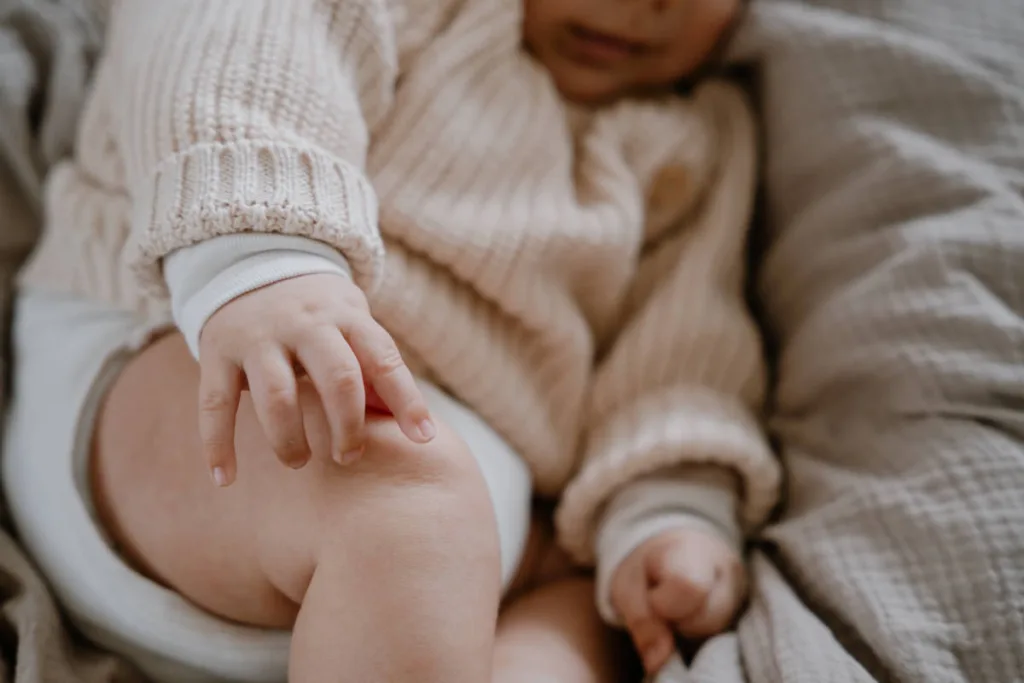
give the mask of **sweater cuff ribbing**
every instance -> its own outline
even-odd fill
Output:
[[[168,296],[160,269],[161,259],[171,252],[213,237],[250,232],[294,235],[320,240],[338,249],[349,263],[357,285],[370,292],[379,281],[383,260],[383,245],[377,226],[378,211],[376,195],[361,169],[318,149],[271,142],[243,141],[229,144],[206,144],[193,146],[161,163],[147,183],[136,187],[131,239],[128,250],[129,267],[147,290],[159,296]]]
[[[650,473],[681,465],[707,464],[729,468],[739,476],[741,499],[739,509],[740,522],[746,531],[763,523],[778,500],[781,474],[779,466],[759,424],[737,400],[707,390],[672,388],[649,395],[614,415],[590,435],[582,468],[566,489],[556,515],[556,524],[561,544],[578,562],[589,564],[594,562],[595,533],[600,512],[617,491],[626,484]]]

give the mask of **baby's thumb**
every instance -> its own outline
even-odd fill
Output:
[[[673,633],[668,624],[655,615],[649,602],[646,578],[642,573],[627,580],[614,582],[611,596],[612,602],[630,636],[648,674],[656,674],[675,651],[675,643]]]

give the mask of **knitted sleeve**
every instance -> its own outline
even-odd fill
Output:
[[[602,355],[596,369],[580,470],[565,492],[556,518],[564,547],[584,563],[594,561],[594,537],[601,512],[618,491],[637,478],[684,464],[710,464],[734,470],[740,480],[740,520],[748,527],[762,522],[776,502],[780,478],[778,466],[758,419],[764,394],[765,374],[761,338],[745,302],[746,242],[756,184],[756,136],[749,108],[740,91],[720,83],[699,91],[691,109],[704,123],[714,164],[685,220],[678,220],[644,252],[617,337]],[[649,198],[649,217],[659,213],[658,198],[685,195],[686,172],[669,164],[653,177]]]
[[[244,232],[275,233],[313,238],[341,250],[360,286],[371,289],[379,273],[383,249],[377,226],[376,198],[363,172],[370,133],[388,110],[398,64],[389,2],[382,0],[122,0],[112,4],[104,68],[122,100],[114,108],[117,154],[124,162],[133,214],[127,257],[131,269],[151,292],[167,293],[160,272],[161,258],[175,250],[213,237]]]

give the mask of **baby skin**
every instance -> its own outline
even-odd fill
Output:
[[[232,300],[210,317],[201,334],[198,366],[180,335],[167,335],[138,355],[119,376],[104,403],[93,446],[92,479],[98,514],[126,557],[141,571],[211,612],[241,623],[293,630],[289,680],[298,683],[345,680],[465,683],[594,683],[621,680],[615,633],[605,626],[595,606],[593,582],[574,573],[540,532],[533,536],[516,585],[502,606],[499,551],[491,502],[472,453],[448,425],[432,417],[390,334],[372,318],[364,293],[344,276],[323,273],[284,280]],[[698,68],[734,19],[740,0],[526,0],[524,46],[549,70],[558,89],[570,100],[595,104],[665,87]],[[609,598],[649,673],[658,672],[674,651],[674,634],[700,640],[726,629],[744,599],[745,583],[738,551],[715,533],[683,525],[652,537],[631,552],[613,573]],[[194,453],[205,454],[207,469],[195,465]]]

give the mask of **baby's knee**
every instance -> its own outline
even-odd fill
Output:
[[[365,468],[366,478],[376,495],[385,498],[387,507],[408,518],[406,522],[409,526],[430,528],[430,534],[417,534],[422,538],[435,538],[446,545],[463,544],[475,538],[484,546],[497,548],[497,529],[493,507],[485,480],[467,444],[445,424],[439,423],[437,437],[429,444],[416,444],[407,439],[392,420],[382,420],[369,426],[366,454],[357,468]]]
[[[438,435],[430,444],[420,445],[407,440],[392,419],[368,420],[364,456],[356,463],[343,467],[328,463],[317,474],[309,520],[316,525],[312,562],[290,594],[301,597],[317,564],[324,562],[358,562],[365,571],[380,571],[392,575],[404,568],[411,572],[478,572],[485,582],[500,575],[500,555],[497,527],[487,486],[467,445],[445,425],[438,424]]]
[[[341,468],[337,471],[343,476],[349,472],[356,475],[363,475],[385,496],[391,491],[409,493],[410,489],[432,495],[453,494],[465,506],[487,502],[486,484],[475,459],[466,443],[446,423],[438,422],[438,435],[429,444],[417,444],[408,439],[400,430],[396,422],[390,418],[368,420],[367,426],[365,455],[351,469]]]

